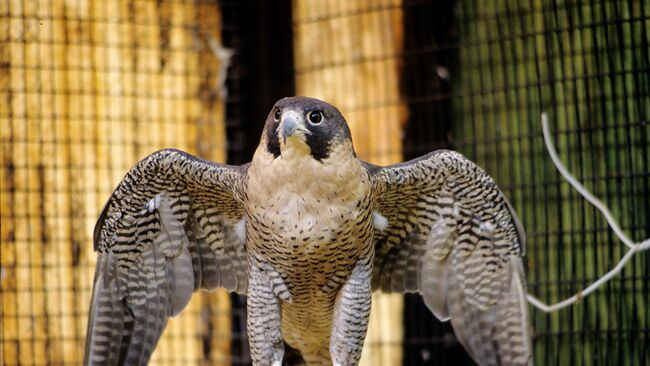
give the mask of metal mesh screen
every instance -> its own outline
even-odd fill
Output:
[[[82,360],[88,309],[96,256],[92,249],[92,229],[102,206],[114,186],[134,163],[149,153],[164,147],[176,147],[219,161],[225,160],[225,131],[223,121],[223,104],[219,98],[218,71],[221,63],[204,44],[210,37],[219,40],[220,22],[216,3],[200,1],[41,1],[13,0],[0,2],[0,47],[1,213],[1,288],[0,363],[7,365],[80,364]],[[171,321],[153,357],[152,364],[228,363],[230,351],[229,304],[226,293],[196,296],[183,315]]]
[[[218,161],[240,164],[250,160],[265,116],[275,100],[296,91],[336,102],[352,124],[359,153],[382,162],[416,157],[438,148],[455,148],[486,169],[495,178],[517,210],[528,235],[527,259],[529,292],[550,303],[575,294],[615,266],[626,250],[608,227],[603,217],[558,175],[546,153],[541,134],[540,113],[547,110],[558,151],[570,170],[611,208],[624,230],[635,240],[650,237],[650,5],[645,1],[394,0],[361,2],[326,0],[269,2],[165,0],[157,1],[46,1],[14,0],[0,2],[1,245],[0,359],[3,364],[80,364],[94,263],[90,234],[98,213],[114,185],[135,162],[155,149],[172,146]],[[572,307],[548,315],[531,307],[535,363],[542,365],[650,364],[650,256],[641,252],[608,284]],[[156,364],[250,364],[245,325],[245,299],[220,293],[196,296],[184,314],[170,323],[152,361]],[[405,365],[472,364],[447,324],[438,323],[415,294],[393,303],[374,302],[378,318],[373,324],[364,363],[389,365],[400,358]],[[226,80],[210,41],[234,51]]]
[[[650,237],[650,63],[649,58],[650,6],[642,1],[495,1],[414,1],[405,3],[405,58],[404,91],[411,111],[404,154],[414,157],[435,148],[449,146],[463,152],[493,176],[514,205],[526,229],[529,291],[551,304],[578,292],[613,268],[627,248],[613,235],[604,218],[559,176],[548,157],[541,134],[540,112],[550,112],[551,128],[561,158],[586,187],[606,202],[623,228],[635,241]],[[646,364],[650,361],[649,340],[650,256],[641,252],[615,279],[576,305],[549,315],[531,308],[536,364]],[[405,364],[470,363],[452,336],[449,327],[435,322],[416,297],[407,299],[405,350]]]

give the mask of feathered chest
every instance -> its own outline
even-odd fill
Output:
[[[325,161],[321,162],[307,156],[290,159],[273,159],[254,161],[249,174],[247,197],[247,244],[253,253],[267,253],[265,260],[274,261],[272,256],[286,256],[300,260],[321,260],[337,251],[344,250],[358,250],[359,244],[357,239],[366,233],[370,207],[370,186],[367,174],[356,159],[335,162]]]

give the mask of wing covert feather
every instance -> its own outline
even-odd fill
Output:
[[[211,163],[177,150],[168,149],[153,153],[135,165],[118,185],[104,207],[95,228],[94,243],[98,256],[88,327],[84,364],[121,365],[146,365],[169,317],[177,315],[186,307],[194,291],[200,289],[212,290],[219,287],[245,294],[247,287],[247,270],[245,246],[242,238],[236,234],[235,227],[245,216],[241,200],[245,187],[246,166],[237,167]]]
[[[521,257],[524,253],[525,235],[512,208],[492,179],[480,168],[457,152],[441,150],[408,162],[382,168],[368,164],[367,169],[372,174],[375,196],[374,209],[388,219],[388,226],[383,231],[375,230],[375,259],[372,288],[390,292],[417,292],[421,294],[427,307],[442,321],[450,319],[459,340],[480,365],[518,365],[530,363],[531,350],[528,332],[527,303],[525,297],[525,279]]]

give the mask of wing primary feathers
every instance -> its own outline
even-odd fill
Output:
[[[476,362],[482,365],[524,365],[531,362],[531,348],[528,326],[527,306],[522,258],[525,248],[525,234],[512,207],[492,179],[480,168],[457,152],[441,150],[411,161],[383,168],[365,164],[372,177],[376,196],[374,208],[388,219],[388,225],[382,230],[375,230],[375,269],[373,275],[373,287],[392,292],[419,292],[430,310],[441,320],[450,320],[458,338]]]
[[[199,288],[213,289],[219,287],[245,291],[247,274],[245,244],[235,233],[235,224],[243,219],[243,207],[239,198],[244,190],[246,167],[232,167],[208,162],[176,150],[162,150],[145,158],[130,170],[105,205],[100,215],[93,234],[95,249],[99,252],[91,304],[84,359],[85,365],[143,365],[147,364],[169,318],[178,314],[186,307],[194,291]]]
[[[100,255],[96,269],[93,293],[90,308],[85,355],[85,364],[114,364],[120,355],[122,333],[124,328],[127,314],[123,307],[121,294],[117,286],[116,275],[116,257],[111,253]]]

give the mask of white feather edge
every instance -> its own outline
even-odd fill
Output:
[[[372,216],[373,221],[373,225],[376,229],[380,231],[384,231],[388,226],[389,222],[387,218],[379,213],[378,211],[373,211]]]
[[[246,239],[246,219],[242,218],[240,221],[235,224],[234,228],[235,234],[240,241],[240,242],[244,243]]]

